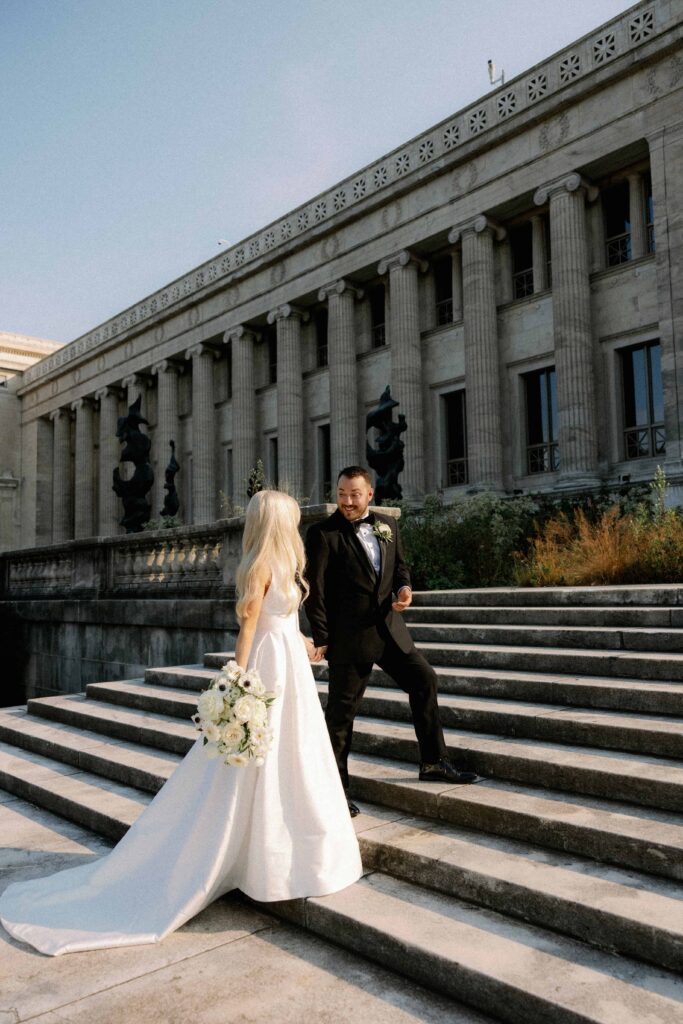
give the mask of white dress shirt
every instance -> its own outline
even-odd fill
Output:
[[[380,549],[378,539],[373,530],[373,526],[367,522],[363,522],[358,527],[357,532],[357,536],[366,553],[368,558],[376,573],[380,574],[381,562]]]

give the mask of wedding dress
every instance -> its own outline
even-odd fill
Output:
[[[287,610],[296,585],[279,580],[275,571],[258,622],[248,667],[256,667],[268,689],[280,688],[280,693],[268,712],[275,739],[263,766],[228,767],[221,761],[207,758],[201,736],[117,846],[106,857],[49,876],[10,885],[0,898],[0,921],[11,935],[49,955],[100,948],[158,942],[226,892],[237,889],[257,900],[266,902],[333,893],[356,881],[362,872],[359,850],[298,623],[298,612]]]

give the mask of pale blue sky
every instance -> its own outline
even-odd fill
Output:
[[[0,329],[70,341],[219,251],[218,238],[236,241],[488,91],[487,60],[491,56],[510,79],[633,4],[617,0],[185,0],[0,0],[0,139]]]

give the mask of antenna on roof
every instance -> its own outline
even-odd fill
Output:
[[[491,86],[504,85],[505,81],[505,73],[502,69],[500,76],[496,79],[496,67],[494,61],[490,59],[488,61],[488,73]]]

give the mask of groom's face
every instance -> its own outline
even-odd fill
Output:
[[[374,492],[372,488],[362,476],[350,478],[343,476],[339,480],[337,486],[337,506],[344,517],[349,521],[353,521],[365,515],[371,498]]]

